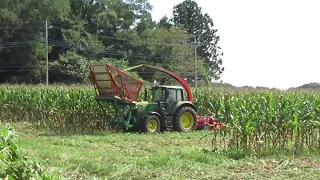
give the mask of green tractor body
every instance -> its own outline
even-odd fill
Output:
[[[189,101],[185,100],[183,88],[178,86],[155,86],[151,88],[152,98],[150,99],[147,98],[147,88],[143,102],[137,102],[133,110],[132,115],[130,120],[133,130],[139,130],[147,132],[159,131],[163,131],[169,128],[173,128],[179,131],[185,131],[192,130],[196,124],[195,114],[196,110],[195,106]],[[187,111],[190,113],[184,114],[177,114],[181,111]]]

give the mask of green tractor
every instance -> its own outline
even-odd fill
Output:
[[[168,128],[172,128],[177,131],[188,131],[194,129],[196,125],[196,109],[194,105],[189,101],[185,99],[182,87],[174,86],[155,86],[151,88],[152,98],[151,100],[148,100],[147,89],[145,91],[145,97],[143,102],[137,102],[134,108],[132,113],[131,124],[135,130],[140,130],[144,132],[155,132],[164,131]]]
[[[165,69],[156,66],[144,65],[136,66],[139,67],[144,66],[155,69],[170,75],[180,82],[183,87],[177,86],[156,85],[149,89],[145,88],[144,97],[143,101],[137,102],[138,97],[142,86],[142,82],[134,78],[122,71],[108,64],[90,65],[90,75],[92,83],[95,85],[96,93],[96,99],[99,103],[103,101],[106,102],[111,102],[114,106],[118,121],[122,126],[125,131],[158,132],[162,132],[168,129],[172,129],[176,131],[184,132],[194,130],[197,124],[197,119],[196,108],[193,102],[191,91],[187,83],[179,76]],[[151,99],[148,98],[150,94],[151,93]],[[184,95],[185,89],[187,96]]]

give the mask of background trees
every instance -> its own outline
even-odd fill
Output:
[[[73,83],[87,83],[88,64],[103,62],[124,64],[128,66],[144,63],[162,66],[178,73],[190,82],[194,81],[194,38],[199,43],[197,47],[198,63],[205,67],[198,69],[198,75],[208,74],[208,78],[218,80],[223,70],[220,48],[218,45],[219,37],[211,19],[207,14],[203,14],[195,1],[187,0],[174,7],[172,17],[165,17],[156,23],[151,16],[152,7],[147,0],[57,0],[53,1],[45,0],[1,0],[0,5],[0,82],[39,83],[45,83],[46,41],[46,32],[45,21],[48,20],[48,31],[49,59],[50,63],[49,72],[50,83],[56,82]],[[139,69],[137,73],[146,80],[156,79],[161,81],[162,75],[147,69]]]

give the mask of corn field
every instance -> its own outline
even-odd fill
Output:
[[[218,131],[212,132],[215,142],[213,146],[218,144],[219,147],[239,149],[253,149],[261,152],[267,149],[280,150],[294,149],[297,151],[306,148],[314,150],[320,150],[320,94],[316,92],[300,91],[292,91],[288,92],[265,90],[226,90],[213,88],[211,89],[200,88],[192,90],[196,104],[199,109],[198,115],[212,114],[219,120],[229,126]],[[0,86],[0,98],[0,119],[12,122],[19,122],[26,121],[41,127],[59,130],[77,131],[98,130],[107,129],[110,124],[108,123],[113,117],[114,110],[110,104],[104,104],[109,112],[105,112],[101,110],[95,100],[94,91],[93,87],[89,86],[57,86],[53,87],[37,86]]]
[[[197,89],[195,91],[196,99],[202,112],[208,111],[208,113],[213,113],[216,117],[231,128],[224,128],[219,131],[213,132],[214,138],[213,148],[217,144],[221,145],[227,149],[232,148],[236,150],[255,150],[255,153],[261,153],[273,151],[275,153],[280,150],[282,152],[288,150],[294,150],[294,154],[302,151],[306,148],[310,150],[320,151],[320,94],[316,92],[306,91],[289,91],[291,92],[253,90],[229,91],[215,91],[211,90]]]

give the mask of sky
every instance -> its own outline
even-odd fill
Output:
[[[320,1],[314,0],[211,0],[195,0],[202,9],[202,13],[208,13],[213,20],[215,29],[220,37],[219,43],[224,54],[223,59],[223,66],[225,69],[221,78],[224,83],[229,83],[236,86],[243,86],[247,85],[255,87],[260,86],[283,89],[300,86],[307,83],[314,82],[320,83],[320,71],[318,71],[320,63],[320,26]],[[171,17],[173,7],[184,0],[148,0],[153,7],[152,18],[157,21],[165,15]]]

